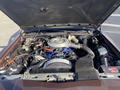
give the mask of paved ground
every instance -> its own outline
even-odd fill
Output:
[[[9,40],[12,35],[20,29],[18,25],[17,25],[4,14],[0,11],[0,51],[6,46],[7,46],[10,41],[11,40]],[[120,32],[120,8],[118,8],[105,22],[102,27],[102,30],[104,34],[108,35],[112,33],[114,33],[114,34],[113,36],[109,36],[108,38],[112,38],[116,36],[116,35],[119,36],[116,34],[120,34],[120,33],[117,32]],[[113,38],[116,40],[113,40],[113,43],[117,43],[116,44],[120,49],[120,39],[117,39]],[[120,37],[116,37],[119,38],[120,38]]]
[[[0,52],[9,42],[9,40],[13,34],[19,30],[19,26],[17,25],[9,18],[3,13],[0,11]]]
[[[103,25],[104,29],[105,28],[111,29],[110,30],[114,28],[119,29],[120,29],[120,7],[107,19]]]
[[[112,41],[111,42],[120,52],[120,6],[107,20],[103,23],[102,30],[103,34],[105,34],[108,39]]]

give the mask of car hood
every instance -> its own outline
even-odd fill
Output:
[[[104,22],[107,17],[111,15],[111,14],[120,4],[120,0],[0,0],[0,9],[6,14],[20,26],[21,28],[26,27],[34,26],[38,25],[55,24],[67,24],[69,23],[93,25],[97,27],[98,27]]]

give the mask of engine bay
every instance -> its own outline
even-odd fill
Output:
[[[23,80],[24,79],[36,80],[45,81],[68,81],[79,80],[98,79],[100,78],[100,74],[107,73],[118,74],[119,72],[119,68],[120,62],[118,57],[111,51],[109,47],[101,37],[99,34],[95,34],[95,33],[88,30],[87,31],[83,30],[79,31],[59,32],[58,33],[54,32],[44,32],[34,33],[36,32],[28,33],[22,33],[21,40],[18,47],[14,50],[10,56],[5,59],[7,60],[1,63],[3,64],[0,64],[0,75],[4,76],[5,75],[13,76],[17,77],[17,75],[21,76]]]

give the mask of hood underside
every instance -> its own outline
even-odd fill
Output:
[[[88,24],[92,24],[96,26],[97,27],[104,22],[107,17],[111,15],[111,14],[120,4],[120,0],[0,0],[0,9],[5,13],[13,20],[19,25],[22,27],[25,27],[37,25],[54,24],[62,24],[73,23]]]

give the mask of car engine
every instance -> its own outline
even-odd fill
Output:
[[[108,49],[105,48],[100,42],[98,37],[97,36],[95,37],[93,33],[86,31],[82,31],[78,32],[61,32],[57,33],[57,34],[52,32],[50,33],[28,33],[22,34],[21,39],[21,41],[18,47],[14,50],[10,56],[6,58],[6,62],[4,61],[1,65],[0,71],[0,75],[5,75],[14,76],[18,75],[23,79],[33,80],[48,81],[62,81],[79,80],[98,79],[99,77],[99,73],[105,72],[103,68],[103,67],[107,67],[109,66],[107,65],[112,63],[108,63]]]

